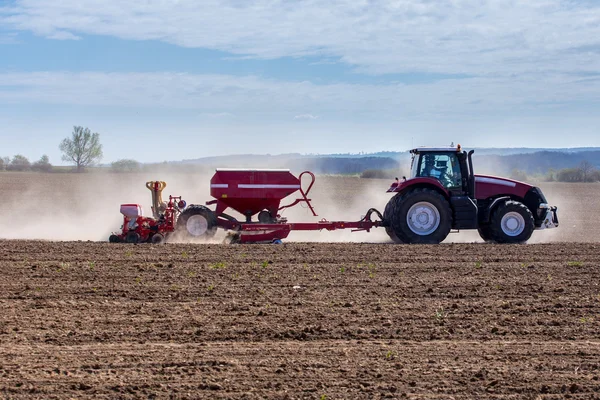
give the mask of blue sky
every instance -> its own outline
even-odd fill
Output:
[[[412,145],[436,145],[460,142],[466,147],[561,147],[600,146],[600,2],[567,0],[483,0],[331,0],[327,1],[255,0],[159,0],[142,2],[117,0],[0,0],[0,157],[21,153],[34,160],[47,153],[53,163],[60,164],[59,142],[70,133],[73,125],[82,125],[100,133],[106,162],[128,157],[147,162],[241,153],[334,153],[407,149]]]

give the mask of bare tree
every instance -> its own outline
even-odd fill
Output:
[[[586,160],[583,160],[579,165],[578,170],[580,171],[583,183],[584,182],[589,182],[593,173],[595,169],[595,168],[591,163]]]
[[[77,168],[77,172],[82,172],[85,167],[93,165],[102,159],[103,154],[102,150],[102,146],[99,141],[99,133],[92,133],[88,128],[84,128],[80,126],[74,126],[71,138],[65,138],[61,143],[59,147],[63,154],[63,161],[71,162],[75,164]]]

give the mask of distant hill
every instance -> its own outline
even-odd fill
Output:
[[[169,164],[174,165],[191,164],[211,168],[225,167],[234,168],[287,168],[295,171],[302,170],[309,170],[321,174],[358,174],[370,169],[385,169],[407,171],[410,167],[410,154],[408,150],[400,152],[385,151],[372,153],[346,154],[305,154],[295,153],[272,155],[245,154],[209,157],[171,162]],[[476,172],[508,175],[514,168],[530,173],[544,173],[551,169],[559,169],[575,167],[585,160],[600,168],[600,147],[583,147],[579,148],[475,148],[474,160]]]

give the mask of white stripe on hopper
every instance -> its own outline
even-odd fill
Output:
[[[210,187],[213,188],[228,188],[228,184],[211,184]]]
[[[238,184],[238,188],[249,189],[300,189],[301,185],[294,185],[274,184]]]

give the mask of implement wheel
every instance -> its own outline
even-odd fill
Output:
[[[212,237],[215,235],[217,228],[217,219],[215,213],[207,207],[199,205],[191,205],[182,212],[177,220],[176,231],[192,239],[207,239]]]
[[[139,243],[141,238],[139,234],[138,233],[134,231],[131,231],[126,234],[125,241],[127,243]]]
[[[391,229],[400,241],[411,244],[437,244],[441,242],[446,238],[450,231],[452,223],[452,211],[448,202],[445,197],[433,189],[421,188],[418,188],[397,194],[390,202],[393,202],[389,210],[389,220],[391,224]]]

